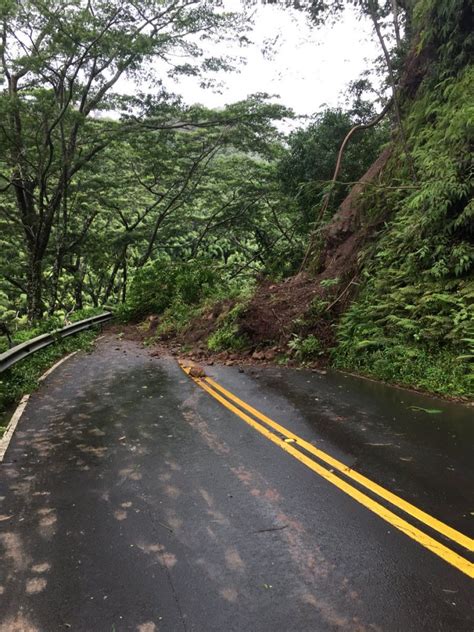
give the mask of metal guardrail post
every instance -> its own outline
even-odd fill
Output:
[[[0,355],[0,373],[4,371],[23,359],[31,355],[37,351],[54,343],[59,339],[63,339],[74,334],[110,320],[114,316],[110,311],[105,313],[82,320],[71,324],[61,329],[49,333],[43,334],[13,347]]]

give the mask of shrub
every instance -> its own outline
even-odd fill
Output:
[[[137,271],[132,281],[126,302],[118,311],[118,315],[121,320],[136,320],[150,314],[162,314],[172,303],[176,299],[180,299],[182,303],[190,305],[195,304],[204,297],[210,294],[217,281],[217,276],[215,271],[208,261],[202,260],[175,263],[161,260],[149,264]]]
[[[304,338],[294,334],[288,345],[294,356],[303,361],[312,359],[321,353],[321,344],[318,338],[313,335],[310,335]]]
[[[209,336],[207,343],[209,350],[216,352],[216,351],[231,350],[235,351],[243,349],[248,342],[247,338],[239,333],[238,318],[244,310],[247,304],[248,300],[244,299],[236,304],[233,308],[222,317],[219,323],[219,327]]]

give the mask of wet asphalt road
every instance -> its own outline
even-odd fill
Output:
[[[105,337],[91,355],[78,354],[59,367],[32,396],[0,468],[0,632],[98,631],[297,632],[335,630],[474,631],[474,581],[392,527],[276,446],[205,393],[183,373],[173,358],[155,358],[132,342]],[[473,537],[474,475],[472,409],[348,376],[287,370],[212,366],[206,369],[220,384],[308,441],[467,535]],[[442,409],[442,414],[429,415],[410,406]]]

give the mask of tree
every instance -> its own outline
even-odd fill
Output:
[[[294,131],[289,138],[289,150],[280,161],[278,170],[284,193],[295,197],[302,216],[301,231],[307,235],[314,221],[314,209],[321,201],[333,174],[340,145],[351,128],[356,124],[356,120],[348,113],[338,109],[329,109],[315,116],[307,128]],[[371,129],[356,136],[347,147],[334,193],[331,199],[330,212],[334,212],[347,194],[352,184],[362,176],[379,154],[381,145],[386,141],[388,135],[385,127]]]
[[[272,121],[288,114],[284,107],[268,103],[262,96],[256,96],[218,111],[185,106],[177,102],[168,105],[148,99],[140,102],[145,111],[114,123],[116,129],[112,139],[96,159],[88,163],[71,181],[68,193],[69,211],[68,222],[55,221],[51,235],[51,246],[44,259],[44,297],[50,313],[59,308],[68,312],[81,306],[83,301],[97,305],[125,299],[130,279],[147,263],[163,256],[183,261],[191,257],[202,257],[218,241],[216,252],[235,254],[239,247],[236,236],[244,227],[243,218],[252,214],[255,209],[253,199],[262,199],[262,191],[274,178],[259,176],[269,171],[269,163],[281,149]],[[252,236],[261,215],[256,213],[246,234]],[[22,265],[17,258],[13,265],[21,269]],[[233,232],[232,243],[228,239],[229,231]],[[211,255],[218,260],[229,258]],[[250,250],[255,246],[251,239]]]
[[[273,121],[289,114],[287,108],[267,102],[264,96],[256,95],[244,101],[233,104],[219,111],[209,111],[199,107],[175,110],[176,121],[188,120],[184,127],[177,124],[174,130],[160,130],[160,111],[150,110],[141,122],[139,131],[127,140],[128,149],[122,149],[117,154],[116,173],[120,173],[120,183],[130,181],[130,187],[140,188],[147,201],[140,212],[136,207],[137,196],[125,194],[117,210],[129,235],[127,252],[129,256],[128,266],[133,273],[154,258],[165,253],[174,258],[184,260],[202,255],[215,248],[211,243],[220,242],[217,248],[224,260],[228,259],[224,252],[234,252],[239,248],[237,243],[228,244],[229,232],[238,227],[242,230],[244,218],[254,212],[256,200],[262,198],[262,180],[252,183],[252,176],[262,173],[268,163],[281,148]],[[259,221],[255,215],[254,224]]]
[[[202,54],[198,44],[199,36],[218,39],[228,36],[237,21],[236,16],[220,10],[217,2],[191,0],[121,0],[114,3],[104,0],[4,0],[0,10],[0,60],[5,87],[0,97],[0,112],[3,122],[0,129],[2,156],[0,176],[3,192],[13,190],[17,217],[22,229],[27,262],[26,292],[30,319],[38,319],[43,311],[43,262],[49,246],[54,223],[60,217],[67,223],[70,214],[68,193],[74,177],[107,146],[117,129],[114,124],[106,125],[98,119],[98,113],[118,107],[119,102],[112,97],[112,91],[123,76],[145,79],[145,64],[156,58],[169,62],[172,55],[185,52],[199,58]],[[205,67],[220,67],[225,61],[201,59]],[[188,65],[184,68],[173,66],[173,72],[192,72],[196,69]]]

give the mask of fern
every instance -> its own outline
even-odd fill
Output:
[[[413,102],[405,104],[406,139],[417,175],[415,188],[404,155],[405,148],[396,147],[383,177],[393,186],[394,176],[406,188],[386,192],[383,199],[369,194],[364,197],[364,213],[372,217],[386,217],[385,226],[375,244],[364,253],[361,275],[363,285],[359,295],[340,320],[337,331],[337,345],[332,353],[335,366],[353,369],[383,378],[440,392],[461,395],[472,394],[472,361],[474,357],[474,279],[474,234],[474,168],[471,157],[474,111],[471,105],[474,68],[467,63],[468,36],[458,23],[462,0],[421,0],[416,6],[416,18],[422,26],[422,41],[436,48],[438,55]]]

